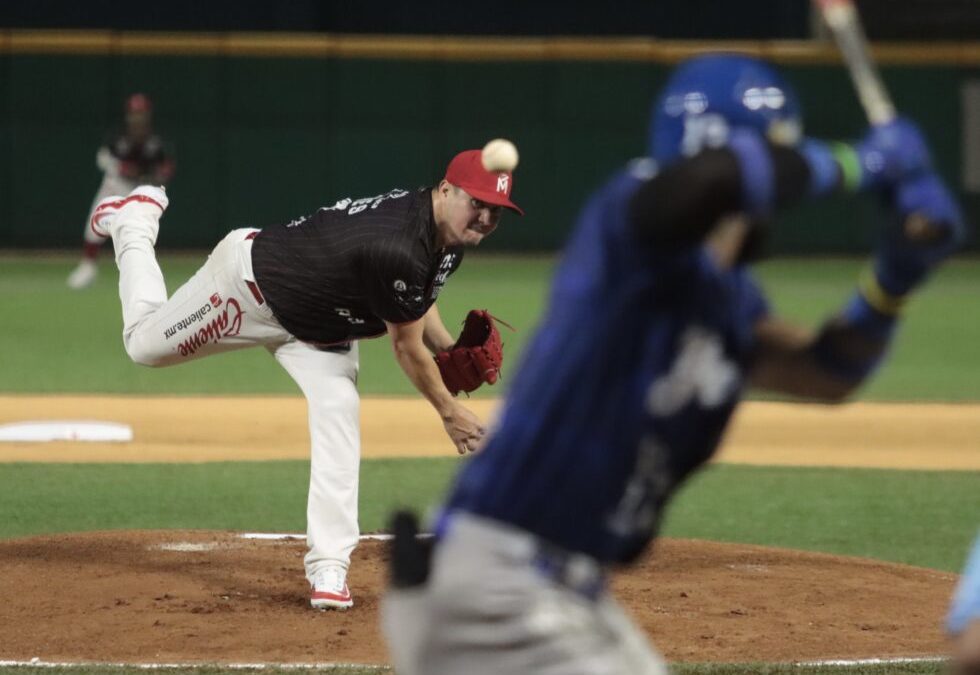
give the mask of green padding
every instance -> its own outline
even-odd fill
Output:
[[[338,126],[377,125],[403,125],[411,127],[426,127],[446,113],[451,102],[438,92],[442,65],[430,62],[407,61],[403,62],[380,60],[337,60],[330,63],[329,78],[325,85],[330,122]],[[322,69],[326,62],[319,61]]]
[[[110,126],[118,124],[123,97],[139,89],[154,98],[159,131],[176,146],[178,167],[170,189],[172,201],[159,242],[165,248],[210,248],[226,230],[245,225],[261,226],[286,220],[346,196],[368,196],[397,186],[411,188],[438,181],[453,154],[501,135],[515,140],[522,154],[513,197],[528,213],[524,218],[509,216],[484,246],[491,250],[551,250],[562,244],[587,196],[624,162],[646,151],[650,102],[669,72],[666,66],[646,63],[582,62],[452,62],[415,60],[227,57],[7,55],[2,61],[0,130],[0,247],[75,247],[100,175],[94,164],[94,152]],[[956,185],[961,164],[959,86],[973,71],[952,66],[885,67],[884,78],[900,110],[919,121],[931,139],[938,169]],[[865,252],[877,218],[870,202],[833,201],[794,210],[779,221],[774,240],[775,253]],[[844,69],[831,65],[805,65],[785,68],[800,94],[808,135],[853,141],[867,125]],[[974,221],[980,216],[980,197],[969,194],[963,203]]]
[[[0,58],[0,145],[0,245],[4,242],[9,240],[12,224],[11,211],[11,199],[12,179],[10,173],[11,164],[9,160],[4,162],[4,158],[9,158],[11,154],[11,128],[9,116],[10,109],[9,100],[9,79],[7,75],[9,70],[10,58],[4,53]]]
[[[297,216],[313,211],[319,204],[309,198],[328,184],[329,174],[326,158],[329,142],[326,130],[316,124],[277,130],[260,126],[236,127],[225,130],[222,136],[222,145],[227,162],[223,168],[222,215],[233,226],[257,226],[288,221]],[[296,158],[307,156],[321,160],[308,162],[301,173],[288,170]]]

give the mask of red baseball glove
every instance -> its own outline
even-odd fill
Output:
[[[499,321],[512,330],[511,326],[490,315],[487,310],[471,310],[464,321],[462,333],[451,349],[437,353],[435,359],[446,387],[455,396],[461,391],[472,392],[484,383],[493,384],[498,380],[503,358],[501,336],[494,322]]]

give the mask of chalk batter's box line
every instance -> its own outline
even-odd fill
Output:
[[[305,540],[307,535],[298,533],[244,533],[238,536],[243,539],[260,540]],[[360,536],[360,540],[370,540],[387,541],[392,539],[393,535],[381,533],[383,534],[366,534]],[[419,533],[418,538],[430,538],[434,535],[430,533]]]
[[[213,668],[254,671],[267,670],[290,670],[297,671],[339,669],[379,669],[390,671],[391,667],[384,664],[332,663],[152,663],[96,662],[59,662],[43,661],[35,658],[27,661],[0,660],[0,667],[25,667],[48,668],[83,669],[95,668],[151,670],[198,670],[202,668]]]
[[[197,670],[201,668],[218,668],[232,670],[258,671],[265,670],[290,670],[299,671],[350,668],[391,670],[390,666],[378,664],[334,663],[164,663],[49,662],[36,658],[26,661],[0,660],[0,667],[25,667],[74,669],[93,668],[152,670]],[[940,663],[948,661],[948,657],[934,656],[933,657],[889,658],[871,658],[851,660],[831,660],[795,662],[790,665],[800,667],[859,667],[869,665],[892,665],[918,663]]]

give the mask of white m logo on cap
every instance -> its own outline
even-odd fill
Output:
[[[506,173],[498,174],[496,190],[497,192],[506,194],[508,190],[509,181],[509,177]]]

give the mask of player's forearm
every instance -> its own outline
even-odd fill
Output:
[[[766,319],[755,328],[756,354],[751,373],[752,385],[771,391],[830,403],[843,401],[874,373],[885,357],[896,329],[898,317],[895,308],[878,303],[880,298],[869,300],[868,296],[875,298],[872,290],[862,287],[851,298],[840,312],[829,320],[817,331],[793,327],[774,319]]]
[[[864,300],[855,296],[840,314],[825,323],[809,351],[809,355],[826,374],[851,385],[851,390],[855,389],[874,373],[882,362],[890,346],[897,324],[897,317],[881,314],[872,308],[863,307]]]
[[[438,369],[427,348],[421,343],[414,343],[407,341],[393,341],[395,357],[404,372],[419,392],[429,401],[439,414],[441,418],[445,419],[451,415],[456,402],[444,385]]]
[[[830,319],[817,331],[795,327],[775,319],[764,319],[755,328],[756,353],[751,371],[752,385],[770,391],[827,402],[838,402],[844,400],[872,375],[885,358],[898,324],[898,307],[887,303],[877,294],[873,285],[866,281],[852,296],[841,311]]]
[[[455,341],[446,328],[442,321],[436,305],[434,303],[427,312],[424,318],[423,337],[423,342],[430,352],[434,354],[451,349]]]
[[[965,237],[966,226],[958,206],[946,187],[935,175],[927,172],[897,185],[893,193],[893,222],[878,246],[873,262],[862,275],[857,289],[839,314],[825,324],[811,351],[813,356],[827,371],[856,385],[868,377],[884,359],[909,296],[943,260],[957,249]],[[910,214],[920,216],[924,221],[925,231],[910,227]]]
[[[886,355],[890,342],[888,338],[867,335],[864,327],[845,320],[840,316],[824,324],[820,331],[812,333],[808,342],[797,347],[776,349],[768,347],[759,356],[751,371],[752,386],[771,392],[827,403],[839,403],[851,396],[875,371]]]
[[[955,202],[940,180],[928,172],[897,186],[894,192],[893,221],[874,256],[874,261],[861,276],[858,286],[839,313],[825,323],[817,334],[800,352],[798,359],[812,373],[814,382],[838,382],[836,398],[846,396],[871,376],[884,360],[898,327],[903,308],[911,292],[921,284],[931,271],[958,247],[965,233],[965,225]],[[926,216],[931,237],[923,237],[918,230],[909,228],[906,219],[910,213]],[[803,366],[794,370],[803,373]]]

